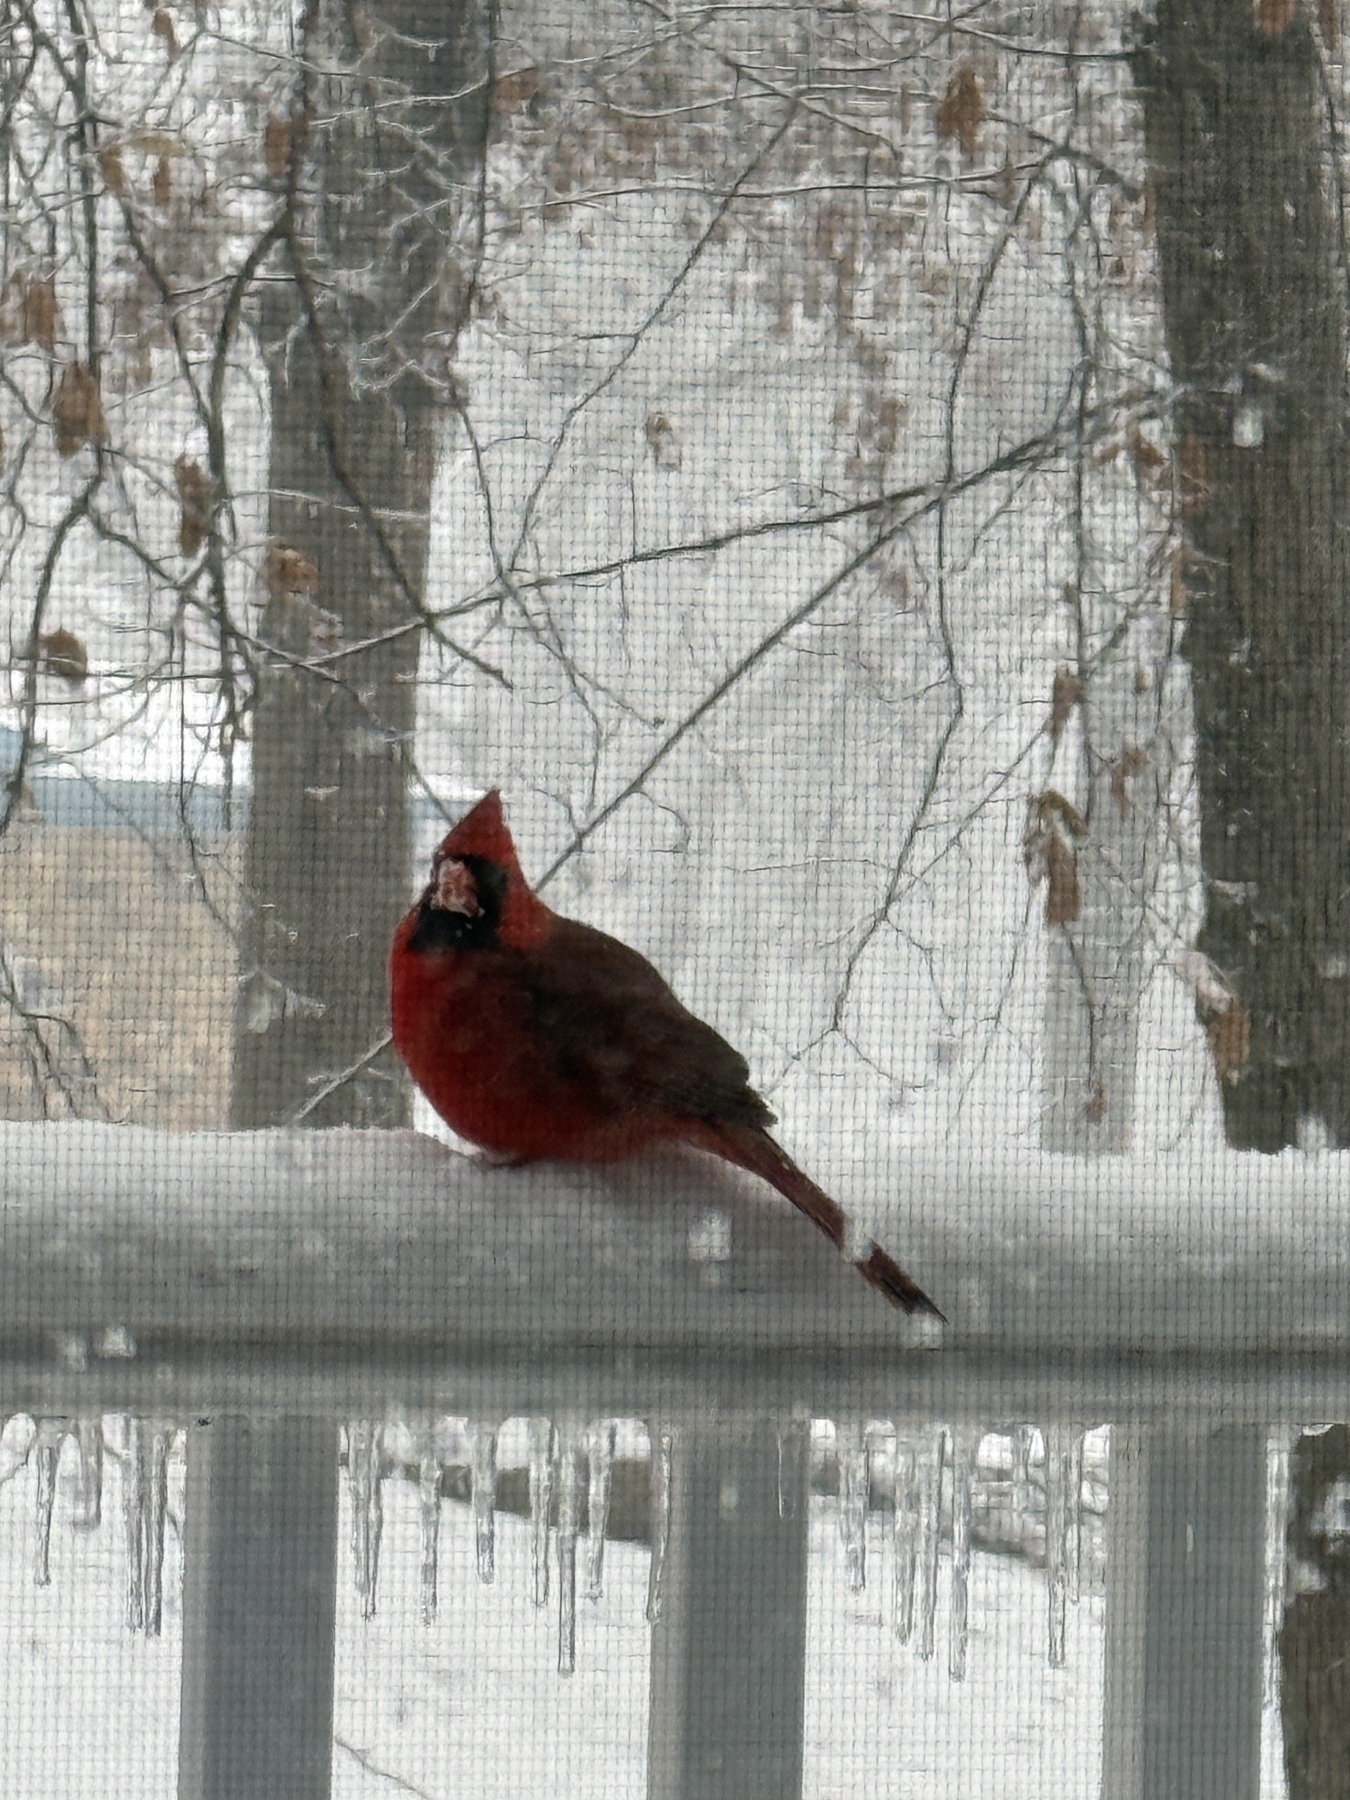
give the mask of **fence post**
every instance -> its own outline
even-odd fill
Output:
[[[652,1646],[647,1800],[798,1800],[802,1783],[807,1580],[807,1456],[798,1425],[775,1421],[714,1416],[681,1418],[672,1428],[668,1535]]]
[[[178,1800],[329,1800],[331,1785],[338,1470],[336,1423],[319,1418],[218,1416],[189,1427],[184,1558],[184,1631]]]
[[[1113,1425],[1108,1530],[1103,1800],[1259,1800],[1266,1480],[1265,1432],[1247,1425],[1213,1430],[1185,1422],[1174,1425]]]

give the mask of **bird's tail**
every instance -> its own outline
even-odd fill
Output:
[[[755,1126],[728,1122],[700,1123],[697,1132],[689,1131],[686,1140],[762,1177],[805,1214],[830,1241],[842,1250],[846,1239],[846,1215],[840,1206],[805,1174],[764,1130]],[[924,1313],[945,1321],[944,1315],[900,1266],[880,1246],[873,1244],[866,1256],[856,1259],[856,1266],[864,1279],[907,1313]]]

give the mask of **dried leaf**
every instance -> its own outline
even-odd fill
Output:
[[[1147,769],[1149,762],[1147,754],[1140,748],[1134,747],[1126,750],[1111,768],[1110,790],[1113,799],[1122,817],[1128,816],[1133,811],[1133,804],[1128,791],[1127,782]]]
[[[291,124],[288,118],[273,114],[267,119],[264,131],[264,153],[267,170],[273,180],[279,182],[286,178],[290,165],[292,145],[292,135]]]
[[[88,675],[87,651],[81,640],[68,630],[60,629],[49,634],[40,635],[38,641],[41,666],[46,673],[61,677],[73,686],[80,686]]]
[[[1047,880],[1046,923],[1050,925],[1069,924],[1081,916],[1082,901],[1076,854],[1058,833],[1052,830],[1045,835],[1044,860]]]
[[[212,484],[209,477],[197,462],[185,456],[180,456],[175,463],[175,479],[180,501],[179,546],[185,556],[195,556],[209,533],[211,521]]]
[[[1071,923],[1081,915],[1081,895],[1076,852],[1065,833],[1082,840],[1088,836],[1087,821],[1074,805],[1054,789],[1030,797],[1028,823],[1023,842],[1023,852],[1033,884],[1047,880],[1046,922],[1053,925]]]
[[[654,413],[647,417],[644,428],[646,438],[657,468],[666,471],[678,471],[682,464],[682,450],[680,441],[669,420],[664,414]]]
[[[1088,836],[1087,821],[1081,812],[1057,790],[1047,789],[1033,801],[1042,822],[1048,825],[1058,818],[1075,837],[1082,839]]]
[[[1293,21],[1296,13],[1296,0],[1256,0],[1255,19],[1258,29],[1270,36],[1282,36]]]
[[[504,114],[513,113],[527,106],[539,92],[541,82],[538,67],[528,66],[498,77],[492,87],[492,106],[496,112]]]
[[[128,193],[128,183],[119,148],[109,147],[99,152],[99,162],[106,190],[119,198],[125,198]]]
[[[1168,464],[1168,456],[1146,437],[1137,421],[1132,421],[1127,429],[1126,440],[1130,454],[1140,475],[1145,479],[1154,479]]]
[[[316,563],[301,550],[283,543],[274,543],[268,550],[265,568],[265,579],[269,593],[277,600],[288,594],[316,594],[319,590],[319,571]]]
[[[1004,161],[998,173],[990,184],[990,190],[995,198],[1005,207],[1011,208],[1017,200],[1021,185],[1020,173],[1010,154],[1005,153]]]
[[[184,153],[184,143],[180,136],[168,132],[145,130],[126,134],[122,142],[147,156],[173,156]]]
[[[1224,1011],[1210,1018],[1207,1024],[1207,1035],[1217,1074],[1222,1081],[1234,1086],[1242,1077],[1250,1063],[1250,1014],[1236,997]]]
[[[174,60],[178,54],[179,48],[171,16],[162,6],[154,10],[151,22],[151,34],[163,42],[170,60]]]
[[[1069,718],[1082,697],[1083,689],[1077,673],[1072,669],[1066,666],[1056,671],[1052,691],[1051,733],[1053,745],[1058,746]]]
[[[986,115],[980,86],[973,68],[966,64],[953,77],[937,110],[936,122],[938,135],[941,140],[957,138],[966,154],[973,157],[977,150],[979,128]]]
[[[1185,576],[1187,561],[1185,550],[1179,548],[1172,557],[1170,577],[1169,610],[1173,617],[1183,616],[1187,610],[1190,598],[1190,592],[1187,586]]]
[[[43,279],[18,271],[7,280],[0,294],[0,338],[15,347],[34,342],[50,354],[54,350],[58,317],[55,283],[51,278]]]
[[[340,648],[344,638],[342,619],[302,592],[289,591],[274,596],[266,614],[265,631],[267,641],[294,657],[306,659],[328,655]]]
[[[172,196],[173,185],[171,165],[168,156],[159,156],[152,178],[152,192],[155,203],[161,207],[167,206]]]
[[[1206,1023],[1216,1014],[1227,1011],[1237,998],[1226,978],[1206,954],[1192,947],[1178,953],[1173,960],[1173,966],[1177,974],[1194,993],[1198,1015]]]
[[[1176,451],[1176,480],[1178,508],[1182,516],[1192,517],[1206,510],[1213,492],[1208,480],[1207,458],[1203,442],[1189,433],[1182,440]]]
[[[28,279],[24,291],[24,329],[27,340],[37,344],[49,353],[54,352],[58,312],[54,278],[40,279],[33,277]]]
[[[907,569],[903,567],[884,570],[878,581],[878,591],[902,607],[907,608],[910,597],[910,581]]]
[[[54,432],[57,448],[63,459],[72,456],[84,445],[100,443],[106,439],[106,426],[97,379],[86,364],[76,362],[66,366],[57,387],[52,407]]]
[[[1099,1123],[1106,1117],[1108,1106],[1105,1084],[1099,1079],[1094,1083],[1084,1109],[1086,1118],[1090,1123]]]

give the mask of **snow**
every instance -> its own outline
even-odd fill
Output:
[[[434,1626],[420,1624],[419,1527],[416,1490],[408,1482],[385,1482],[385,1544],[378,1612],[364,1623],[350,1582],[339,1584],[333,1800],[371,1800],[392,1790],[374,1771],[388,1771],[431,1800],[447,1800],[469,1791],[479,1800],[510,1800],[533,1791],[563,1800],[637,1800],[644,1794],[648,1651],[644,1615],[649,1557],[644,1549],[623,1543],[607,1544],[605,1596],[599,1603],[577,1600],[577,1671],[566,1678],[557,1674],[557,1610],[534,1606],[530,1524],[509,1514],[497,1515],[497,1575],[490,1587],[477,1579],[473,1526],[468,1507],[445,1503],[441,1523],[441,1603]],[[338,1529],[344,1546],[350,1529],[346,1496]]]
[[[350,1573],[351,1503],[344,1483],[340,1528],[333,1800],[368,1800],[405,1789],[438,1800],[471,1791],[482,1800],[509,1800],[538,1791],[555,1800],[640,1800],[645,1791],[648,1551],[623,1541],[607,1544],[604,1599],[577,1601],[577,1672],[556,1674],[556,1609],[533,1606],[530,1523],[507,1513],[497,1516],[497,1580],[478,1581],[471,1509],[446,1501],[441,1517],[441,1609],[431,1627],[421,1623],[421,1509],[416,1482],[386,1478],[379,1603],[368,1619]],[[1095,1800],[1101,1713],[1102,1602],[1089,1596],[1070,1610],[1067,1667],[1052,1672],[1045,1661],[1045,1583],[1037,1571],[976,1552],[971,1574],[971,1649],[965,1683],[948,1681],[943,1620],[931,1662],[896,1644],[879,1597],[885,1591],[882,1517],[870,1515],[870,1585],[852,1594],[842,1564],[836,1502],[814,1501],[810,1532],[805,1800],[899,1800],[947,1794],[1038,1800],[1052,1788],[1066,1800]],[[103,1523],[94,1533],[71,1530],[76,1468],[69,1440],[61,1466],[50,1588],[32,1585],[32,1469],[0,1486],[0,1599],[8,1633],[0,1689],[0,1786],[6,1794],[77,1800],[168,1800],[176,1785],[176,1720],[181,1639],[181,1453],[172,1458],[162,1637],[148,1638],[126,1630],[121,1462],[109,1455]]]
[[[478,1581],[470,1508],[445,1501],[441,1510],[441,1611],[432,1626],[421,1623],[420,1504],[416,1482],[387,1478],[380,1594],[374,1617],[366,1618],[350,1570],[351,1502],[344,1485],[339,1537],[334,1800],[374,1800],[393,1791],[446,1800],[468,1791],[488,1800],[546,1791],[552,1800],[642,1800],[648,1675],[647,1549],[624,1542],[607,1545],[604,1599],[578,1601],[576,1674],[556,1675],[556,1610],[533,1606],[530,1523],[499,1514],[497,1579],[490,1586]],[[1068,1608],[1066,1665],[1052,1670],[1046,1657],[1045,1577],[1019,1560],[976,1552],[971,1569],[967,1674],[961,1683],[947,1677],[947,1557],[943,1555],[935,1653],[926,1662],[891,1633],[885,1516],[868,1515],[868,1586],[855,1593],[848,1581],[836,1500],[812,1502],[804,1800],[924,1800],[960,1793],[964,1800],[1097,1800],[1102,1716],[1103,1597],[1092,1591]],[[71,1440],[62,1455],[50,1587],[33,1585],[33,1472],[13,1462],[34,1433],[31,1420],[14,1419],[0,1439],[0,1600],[7,1626],[0,1690],[0,1791],[50,1800],[84,1800],[93,1787],[103,1800],[168,1800],[176,1789],[176,1724],[181,1636],[181,1452],[171,1458],[162,1637],[127,1631],[122,1465],[114,1420],[102,1526],[76,1531],[77,1473]],[[1269,1702],[1263,1718],[1262,1800],[1282,1800],[1277,1711]]]
[[[557,1606],[535,1607],[531,1523],[498,1513],[496,1580],[479,1580],[471,1507],[445,1500],[440,1506],[440,1611],[432,1623],[423,1622],[421,1495],[418,1480],[386,1476],[379,1595],[372,1616],[353,1579],[351,1489],[341,1484],[333,1800],[373,1800],[392,1791],[450,1800],[466,1791],[490,1800],[544,1791],[557,1800],[642,1800],[649,1664],[647,1548],[618,1540],[606,1545],[604,1597],[578,1600],[576,1673],[557,1675]],[[1100,1572],[1085,1568],[1081,1598],[1068,1605],[1065,1665],[1052,1669],[1047,1655],[1046,1575],[1019,1558],[975,1550],[970,1579],[965,1679],[948,1678],[950,1554],[943,1549],[932,1656],[894,1637],[888,1514],[867,1514],[867,1586],[853,1589],[838,1500],[813,1499],[809,1536],[804,1800],[926,1800],[959,1793],[966,1800],[1096,1800],[1100,1778],[1104,1609]],[[65,1438],[59,1469],[49,1586],[34,1584],[35,1470],[24,1459],[39,1435],[33,1419],[17,1415],[0,1431],[0,1605],[7,1628],[0,1677],[0,1792],[65,1800],[167,1800],[175,1793],[181,1616],[182,1439],[170,1457],[162,1635],[155,1638],[127,1630],[126,1420],[107,1416],[103,1519],[95,1530],[79,1524],[83,1502],[73,1438]],[[1261,1800],[1283,1800],[1278,1707],[1269,1684],[1263,1717]],[[389,1423],[385,1446],[400,1458],[425,1440],[424,1428]],[[501,1433],[508,1465],[526,1456],[526,1421],[511,1420]],[[1013,1464],[1009,1443],[984,1442],[979,1465]],[[441,1423],[437,1451],[460,1456],[469,1443]],[[643,1433],[628,1421],[618,1431],[623,1454],[640,1451]],[[1100,1477],[1105,1440],[1093,1434],[1087,1460]],[[814,1435],[822,1445],[835,1434],[820,1421]]]
[[[182,1462],[171,1465],[171,1526],[166,1538],[163,1635],[156,1640],[126,1629],[128,1571],[122,1522],[123,1464],[110,1455],[105,1462],[103,1522],[94,1532],[73,1529],[70,1516],[77,1502],[75,1445],[67,1438],[60,1465],[49,1587],[37,1587],[33,1582],[34,1469],[22,1466],[0,1488],[0,1600],[5,1623],[4,1655],[0,1659],[0,1792],[36,1800],[85,1800],[93,1792],[105,1800],[169,1800],[176,1788],[178,1695],[181,1652],[181,1545],[176,1523],[181,1518]],[[2,1441],[6,1451],[29,1434],[31,1421],[10,1421]]]
[[[808,1639],[805,1795],[814,1800],[927,1800],[960,1793],[962,1800],[1040,1800],[1051,1793],[1065,1800],[1097,1800],[1100,1783],[1102,1704],[1103,1601],[1089,1596],[1068,1611],[1068,1655],[1063,1669],[1051,1670],[1045,1651],[1045,1584],[1043,1574],[1013,1561],[976,1554],[972,1564],[966,1679],[949,1680],[946,1605],[939,1605],[935,1651],[929,1662],[895,1645],[872,1581],[862,1594],[850,1593],[840,1569],[833,1505],[825,1504],[812,1519]],[[880,1553],[881,1521],[873,1514],[868,1529]],[[940,1575],[944,1600],[949,1568],[945,1555]]]
[[[848,1361],[878,1348],[1102,1357],[1108,1350],[1150,1357],[1170,1379],[1177,1351],[1241,1353],[1246,1375],[1310,1350],[1341,1353],[1350,1333],[1350,1176],[1344,1154],[1295,1151],[1261,1159],[1223,1151],[1170,1157],[1071,1158],[1010,1147],[998,1156],[956,1141],[939,1154],[868,1145],[824,1175],[860,1221],[906,1263],[949,1316],[946,1330],[893,1314],[811,1228],[763,1184],[693,1152],[656,1156],[600,1171],[554,1165],[494,1170],[413,1133],[300,1131],[182,1136],[90,1123],[0,1124],[0,1343],[25,1354],[60,1346],[68,1366],[97,1362],[131,1384],[176,1350],[222,1355],[249,1340],[303,1345],[314,1369],[334,1340],[443,1359],[454,1345],[477,1368],[483,1341],[513,1342],[564,1357],[597,1341],[654,1352],[699,1338],[733,1356],[767,1343]],[[622,1403],[586,1395],[597,1411],[643,1411],[651,1395],[615,1362],[609,1376],[629,1393]],[[725,1220],[731,1256],[712,1265],[705,1256],[710,1212]],[[1267,1424],[1301,1403],[1294,1388],[1272,1381]],[[843,1398],[822,1373],[811,1391],[825,1413]],[[1082,1391],[1075,1404],[1110,1416],[1113,1403]],[[558,1375],[557,1405],[582,1403]],[[508,1361],[492,1372],[508,1388],[516,1377]]]

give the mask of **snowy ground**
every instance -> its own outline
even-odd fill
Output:
[[[471,1790],[480,1800],[547,1794],[551,1800],[643,1800],[648,1665],[646,1549],[608,1544],[604,1599],[580,1602],[576,1674],[556,1674],[555,1609],[532,1606],[528,1525],[509,1514],[497,1517],[497,1579],[490,1588],[476,1581],[469,1509],[447,1501],[442,1509],[440,1615],[430,1628],[420,1622],[418,1496],[412,1484],[388,1479],[378,1616],[363,1622],[350,1574],[350,1506],[344,1482],[336,1682],[335,1800],[371,1800],[400,1793],[444,1800]],[[972,1568],[968,1678],[958,1685],[947,1679],[944,1564],[936,1652],[928,1664],[894,1640],[887,1621],[880,1521],[872,1520],[869,1587],[851,1595],[844,1578],[834,1500],[812,1502],[805,1800],[1044,1800],[1096,1800],[1100,1779],[1103,1606],[1098,1596],[1069,1609],[1066,1668],[1052,1671],[1045,1656],[1046,1606],[1043,1578],[1022,1564],[977,1553]],[[103,1521],[96,1531],[73,1530],[74,1447],[67,1443],[58,1490],[49,1587],[34,1586],[34,1469],[22,1465],[0,1489],[0,1597],[5,1631],[0,1694],[0,1794],[63,1800],[171,1800],[176,1788],[176,1721],[181,1639],[179,1517],[182,1458],[172,1468],[163,1637],[150,1641],[126,1630],[121,1468],[111,1456],[105,1465]],[[1279,1800],[1278,1757],[1269,1714],[1263,1800]]]
[[[935,1653],[927,1664],[891,1636],[880,1581],[852,1595],[843,1577],[833,1501],[813,1506],[804,1794],[814,1800],[916,1800],[959,1795],[964,1800],[1042,1800],[1051,1792],[1065,1800],[1097,1800],[1101,1763],[1103,1609],[1100,1598],[1086,1598],[1068,1613],[1066,1667],[1052,1671],[1046,1656],[1046,1598],[1044,1577],[1021,1563],[976,1553],[972,1561],[966,1680],[953,1684],[947,1674],[946,1566],[941,1569]],[[879,1520],[873,1520],[868,1552],[880,1547]]]

